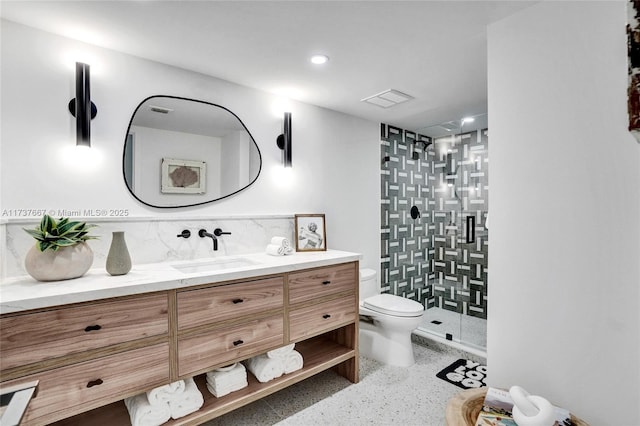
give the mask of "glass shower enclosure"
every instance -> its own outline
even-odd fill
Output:
[[[489,199],[488,166],[488,139],[487,114],[461,119],[423,128],[413,132],[388,126],[381,139],[382,225],[382,290],[419,301],[425,306],[425,317],[416,333],[454,342],[482,352],[486,350],[486,326],[488,295],[488,238],[487,217]]]
[[[417,132],[431,137],[435,160],[433,170],[435,180],[429,232],[432,243],[432,251],[429,256],[430,268],[427,284],[428,296],[425,300],[425,318],[420,328],[426,332],[481,350],[486,350],[486,327],[488,292],[488,230],[486,226],[489,198],[488,165],[488,133],[487,114],[452,121],[436,126],[421,129]]]

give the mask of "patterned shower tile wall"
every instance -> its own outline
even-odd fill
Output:
[[[488,234],[484,225],[488,208],[488,130],[482,130],[434,139],[382,123],[381,128],[381,182],[382,188],[381,213],[382,291],[421,301],[427,308],[438,307],[473,316],[486,318],[488,273],[487,263],[488,245]],[[475,220],[475,241],[467,243],[467,220],[471,215]],[[410,213],[412,205],[421,211],[421,217],[412,220]]]
[[[432,175],[430,171],[433,153],[420,149],[432,140],[392,126],[383,125],[381,127],[381,191],[382,195],[381,208],[381,283],[383,291],[420,301],[425,299],[426,279],[430,272],[428,255],[432,242],[428,235],[428,225],[431,219],[431,210],[428,206],[432,185],[429,181]],[[420,217],[413,219],[409,211],[414,205],[420,210]],[[418,154],[416,160],[412,155],[415,149]]]

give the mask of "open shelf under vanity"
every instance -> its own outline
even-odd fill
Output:
[[[195,376],[195,381],[205,401],[201,409],[185,417],[167,422],[166,426],[181,425],[197,425],[253,402],[328,369],[335,368],[339,374],[345,375],[349,379],[353,381],[353,376],[349,377],[348,372],[358,365],[355,361],[356,351],[340,344],[335,341],[332,336],[335,332],[331,332],[296,343],[295,349],[302,354],[304,362],[303,368],[294,372],[282,376],[266,383],[261,383],[247,370],[247,376],[248,386],[219,398],[214,397],[207,389],[205,374]],[[118,401],[108,405],[56,422],[55,426],[77,426],[90,424],[94,426],[102,426],[125,425],[130,422],[129,414],[123,402]]]

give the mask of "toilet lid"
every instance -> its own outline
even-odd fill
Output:
[[[423,315],[424,307],[419,302],[395,295],[387,294],[379,294],[369,297],[363,301],[363,305],[364,307],[380,313],[396,316],[411,317]]]

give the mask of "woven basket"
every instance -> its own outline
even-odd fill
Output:
[[[481,388],[471,389],[465,390],[460,392],[450,399],[447,405],[445,417],[447,426],[474,426],[482,407],[487,390],[486,386]],[[571,419],[575,426],[590,426],[586,422],[571,414]]]

